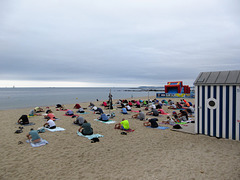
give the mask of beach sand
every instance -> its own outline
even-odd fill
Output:
[[[56,132],[47,131],[39,135],[50,143],[41,147],[31,147],[29,143],[26,143],[26,136],[31,128],[36,129],[41,126],[46,122],[42,116],[36,116],[29,118],[30,122],[34,122],[35,126],[24,126],[23,133],[17,134],[13,133],[20,127],[16,123],[19,118],[22,114],[28,114],[31,109],[21,109],[0,111],[0,134],[1,138],[0,143],[0,180],[27,179],[94,179],[105,180],[118,179],[126,180],[147,179],[151,180],[162,179],[240,179],[240,143],[236,141],[224,139],[220,139],[203,135],[195,135],[168,130],[164,130],[147,128],[143,126],[143,122],[132,118],[133,112],[127,115],[120,114],[120,108],[110,112],[116,112],[116,117],[112,120],[119,122],[124,118],[129,119],[130,127],[136,131],[127,133],[127,135],[121,135],[121,130],[114,129],[114,124],[106,124],[99,122],[93,120],[100,116],[87,109],[88,114],[81,115],[91,123],[95,133],[104,135],[104,137],[99,138],[100,142],[93,143],[87,138],[78,136],[76,133],[79,127],[72,124],[74,118],[63,116],[64,111],[56,111],[54,107],[50,107],[53,111],[56,117],[60,118],[56,123],[58,127],[66,128],[66,131]],[[81,107],[87,107],[90,103],[81,103]],[[166,119],[166,115],[158,118],[160,121]],[[164,111],[173,112],[166,107],[163,107]],[[66,105],[67,108],[73,109],[73,105]],[[100,107],[101,102],[93,102]],[[19,140],[24,143],[18,145]],[[188,100],[194,102],[194,98]],[[139,110],[137,107],[132,110]],[[108,113],[109,109],[104,111]]]

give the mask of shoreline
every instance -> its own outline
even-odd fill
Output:
[[[47,132],[39,134],[42,138],[47,140],[50,144],[40,147],[31,147],[26,141],[26,135],[31,128],[37,129],[45,123],[43,116],[36,116],[29,118],[29,122],[34,122],[35,126],[24,126],[23,133],[17,134],[13,133],[20,127],[16,123],[19,117],[23,114],[29,113],[30,108],[4,110],[0,110],[1,144],[0,155],[0,179],[75,179],[117,179],[177,179],[238,179],[240,176],[239,170],[240,154],[239,155],[240,143],[236,141],[224,139],[219,139],[203,135],[194,135],[178,132],[171,131],[170,129],[162,130],[147,128],[143,126],[143,122],[132,118],[133,112],[127,115],[120,114],[120,108],[116,108],[115,112],[116,116],[113,120],[119,123],[123,117],[129,120],[130,127],[136,131],[127,133],[127,135],[121,135],[121,131],[113,128],[115,124],[106,124],[99,122],[93,120],[100,116],[88,110],[89,114],[85,114],[81,115],[91,123],[94,133],[104,135],[104,137],[99,138],[100,142],[93,143],[85,137],[81,137],[76,134],[78,126],[72,124],[74,118],[63,116],[64,111],[56,111],[54,106],[50,106],[56,117],[60,118],[56,123],[58,127],[64,128],[67,130],[59,132]],[[88,107],[90,102],[80,103],[81,107]],[[73,104],[65,104],[66,108],[73,109]],[[94,101],[99,108],[102,101]],[[158,117],[159,121],[165,120],[166,116]],[[163,109],[167,112],[173,112],[164,106]],[[175,102],[181,100],[178,98],[172,98]],[[24,144],[17,145],[20,140]],[[125,98],[128,100],[140,98]],[[113,99],[114,105],[118,99]],[[149,97],[142,97],[139,99],[146,99]],[[152,96],[149,98],[153,99],[156,97]],[[139,110],[137,107],[132,110]],[[193,98],[188,101],[194,101]],[[141,108],[145,113],[144,108]],[[109,110],[104,110],[108,113]]]

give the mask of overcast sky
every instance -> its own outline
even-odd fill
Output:
[[[113,87],[150,85],[157,86],[164,85],[169,81],[177,81],[182,80],[185,84],[192,85],[199,73],[207,71],[240,70],[240,0],[43,0],[39,1],[27,0],[0,0],[0,87],[14,86],[18,87],[47,86],[109,86]]]

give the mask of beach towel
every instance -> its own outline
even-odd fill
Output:
[[[31,146],[34,147],[38,147],[43,146],[49,143],[47,142],[49,141],[47,141],[43,139],[41,139],[41,141],[37,143],[32,143],[31,141],[27,140],[26,141],[28,144],[29,142]]]
[[[150,126],[145,126],[148,128],[157,129],[166,130],[164,129],[169,129],[169,127],[158,126],[157,128],[153,128]]]
[[[96,138],[105,137],[103,135],[99,134],[85,135],[84,135],[78,131],[77,132],[78,136],[86,137],[87,138],[91,140],[91,139]]]
[[[140,111],[131,110],[131,112],[138,112]]]
[[[83,114],[91,114],[88,112],[80,113],[78,112],[76,113]]]
[[[26,126],[35,125],[35,123],[29,122],[29,124],[23,124],[15,123],[18,125]]]
[[[55,132],[60,131],[64,131],[65,129],[60,127],[56,127],[55,129],[44,128],[47,129],[48,131]]]
[[[104,121],[103,121],[96,119],[93,120],[107,124],[111,124],[116,123],[116,122],[112,120]]]

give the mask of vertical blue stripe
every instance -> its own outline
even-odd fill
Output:
[[[220,86],[220,92],[219,107],[219,137],[222,137],[222,130],[223,118],[222,114],[223,108],[223,86]]]
[[[211,131],[210,126],[210,120],[211,122],[210,112],[211,112],[209,108],[207,110],[207,135],[211,136],[210,135],[210,129]],[[208,96],[208,100],[211,96],[211,86],[208,86],[207,90],[208,89],[207,91],[209,92],[207,92]]]
[[[213,136],[216,137],[216,127],[217,129],[216,124],[216,109],[214,109],[213,112]],[[213,97],[215,100],[217,96],[217,92],[216,89],[217,89],[215,85],[213,88]]]
[[[198,107],[197,111],[198,115],[197,113],[198,120],[197,118],[197,132],[199,135],[199,119],[200,121],[199,114],[199,91],[200,89],[198,85],[197,89],[198,87],[197,101],[198,105],[197,103],[197,109]]]
[[[202,86],[202,134],[205,134],[205,86]]]
[[[226,137],[228,140],[229,136],[229,86],[226,86]]]
[[[233,86],[233,97],[232,112],[232,139],[236,140],[236,110],[237,112],[236,105],[237,107],[236,102],[236,86]]]

